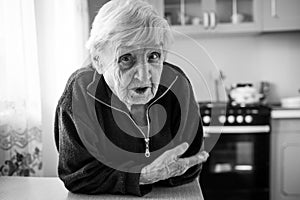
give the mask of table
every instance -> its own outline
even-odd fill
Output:
[[[180,200],[184,199],[193,200],[203,200],[202,192],[197,179],[194,182],[180,186],[168,188],[164,187],[154,187],[152,192],[142,197],[129,196],[117,195],[91,195],[75,194],[68,191],[64,186],[62,182],[59,178],[55,177],[0,177],[0,199],[3,200],[96,200],[100,199],[115,200],[146,199],[150,200],[154,199],[171,200]]]

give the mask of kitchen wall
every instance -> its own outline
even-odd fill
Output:
[[[207,51],[217,68],[223,71],[226,77],[224,82],[225,86],[229,86],[233,83],[242,82],[250,82],[256,84],[257,88],[260,81],[267,81],[271,83],[271,90],[268,102],[278,102],[283,97],[299,95],[298,90],[300,86],[300,32],[289,32],[287,33],[249,34],[243,35],[196,36],[192,38]],[[212,62],[208,62],[206,57],[201,49],[191,48],[192,42],[188,39],[175,40],[176,42],[173,47],[174,50],[179,52],[193,63],[197,65],[198,69],[203,72],[203,75],[211,92],[212,99],[215,99],[214,84],[214,80],[217,76],[214,68]],[[211,99],[206,89],[201,85],[194,84],[194,89],[198,100],[207,100]],[[170,55],[168,60],[179,64],[184,67],[184,62],[176,56]],[[185,69],[192,80],[197,80],[199,79],[196,73],[189,73],[189,69]]]

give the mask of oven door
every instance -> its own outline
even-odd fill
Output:
[[[211,151],[209,158],[203,167],[200,177],[200,182],[203,192],[204,198],[207,200],[232,200],[239,199],[248,200],[253,199],[257,200],[262,199],[266,200],[269,199],[269,168],[270,130],[269,126],[258,126],[244,127],[238,126],[234,127],[224,126],[221,134],[214,134],[214,127],[210,127],[205,132],[204,148],[209,145],[219,137],[217,142]]]

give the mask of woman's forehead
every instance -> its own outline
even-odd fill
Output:
[[[121,46],[118,48],[117,49],[117,55],[123,55],[128,53],[133,52],[151,51],[151,50],[162,51],[162,45],[158,44],[153,44],[155,45],[137,45],[125,46]]]

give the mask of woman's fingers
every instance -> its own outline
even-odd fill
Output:
[[[177,158],[185,152],[188,148],[189,147],[188,143],[185,142],[165,152],[151,163],[151,165],[158,165],[160,164],[172,162],[173,160],[177,160]]]
[[[160,156],[156,159],[149,165],[143,168],[142,171],[142,175],[145,180],[143,181],[146,182],[155,182],[160,180],[164,180],[171,177],[183,175],[190,167],[200,163],[205,162],[208,157],[208,153],[204,151],[197,154],[191,157],[187,158],[182,158],[184,159],[179,158],[188,148],[189,147],[188,143],[185,142],[181,144],[172,149],[167,151]]]
[[[172,172],[170,177],[177,176],[179,176],[183,174],[191,167],[198,164],[205,162],[209,156],[209,155],[206,151],[202,151],[197,154],[193,156],[187,158],[179,159],[173,163],[169,166],[171,169],[170,171]]]
[[[192,167],[193,166],[204,162],[208,159],[209,155],[206,151],[202,151],[197,154],[193,156],[186,158],[182,159],[187,163],[188,168]]]
[[[171,158],[175,157],[176,158],[180,156],[187,150],[189,146],[188,143],[185,142],[168,151],[169,156],[173,157]]]
[[[173,165],[172,167],[171,165],[172,171],[171,169],[172,173],[171,172],[170,177],[179,176],[183,174],[187,171],[189,167],[188,168],[187,162],[182,159],[178,159],[180,160],[175,161]]]

